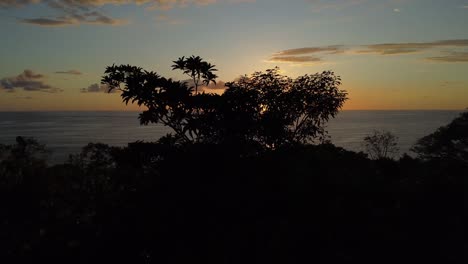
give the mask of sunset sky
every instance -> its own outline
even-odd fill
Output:
[[[350,99],[343,109],[463,109],[468,107],[468,0],[184,0],[0,0],[0,111],[71,110],[129,110],[137,107],[124,105],[118,94],[105,94],[99,84],[106,66],[114,64],[130,64],[159,72],[163,76],[184,79],[179,73],[171,71],[172,61],[182,56],[198,55],[217,66],[220,81],[230,81],[241,75],[279,66],[285,74],[294,77],[305,74],[331,70],[343,78],[342,88],[348,91]]]

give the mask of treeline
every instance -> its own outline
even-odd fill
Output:
[[[180,146],[163,143],[135,142],[122,149],[101,144],[90,144],[64,164],[49,166],[39,158],[44,147],[29,139],[18,138],[16,144],[9,146],[8,154],[0,162],[2,214],[1,221],[1,258],[24,263],[43,261],[70,263],[301,263],[305,262],[332,263],[377,262],[382,263],[435,261],[441,263],[462,263],[464,258],[466,198],[468,167],[466,162],[452,159],[437,159],[423,160],[406,156],[397,161],[389,159],[370,160],[366,154],[347,151],[329,144],[297,146],[273,150],[260,155],[242,156],[234,146],[213,144],[195,144]]]

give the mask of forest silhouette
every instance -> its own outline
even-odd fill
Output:
[[[132,65],[113,65],[106,68],[102,81],[110,90],[119,89],[124,103],[136,103],[146,108],[139,116],[141,124],[159,123],[172,128],[173,132],[155,142],[133,142],[122,148],[99,143],[90,143],[63,164],[47,165],[47,148],[36,140],[19,136],[13,144],[0,146],[0,181],[2,209],[0,225],[1,246],[0,257],[9,263],[318,263],[464,263],[466,248],[465,224],[468,165],[468,112],[463,113],[450,124],[419,140],[413,148],[415,156],[406,155],[396,160],[386,156],[352,152],[336,146],[326,140],[325,123],[339,113],[348,94],[339,88],[341,80],[331,71],[291,78],[281,75],[277,68],[255,73],[226,84],[227,90],[221,95],[207,93],[204,87],[216,81],[215,66],[195,56],[174,60],[173,70],[180,70],[191,79],[186,82],[176,81]],[[382,144],[376,133],[367,143]],[[386,136],[383,141],[394,148],[393,141]]]

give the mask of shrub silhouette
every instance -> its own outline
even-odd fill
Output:
[[[242,145],[257,146],[261,149],[273,149],[285,145],[304,144],[325,135],[324,125],[330,118],[336,115],[345,102],[347,92],[338,88],[341,84],[340,78],[330,71],[309,75],[305,75],[294,79],[281,75],[278,68],[271,69],[264,72],[256,72],[249,76],[244,76],[233,82],[226,83],[227,89],[222,95],[197,92],[201,80],[205,85],[215,81],[215,66],[193,56],[187,59],[181,57],[172,68],[179,69],[192,78],[195,86],[190,88],[187,83],[164,78],[153,72],[149,72],[135,66],[125,65],[107,67],[101,82],[110,87],[109,91],[121,88],[124,103],[134,102],[147,108],[139,117],[142,124],[159,123],[170,127],[174,130],[176,139],[185,143],[228,143],[232,145]]]

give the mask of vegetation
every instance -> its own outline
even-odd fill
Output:
[[[28,174],[34,173],[34,170],[46,167],[46,160],[48,152],[45,145],[39,144],[37,140],[30,138],[26,138],[19,136],[16,139],[16,143],[12,145],[4,145],[0,144],[0,184],[7,186],[17,184],[23,181]]]
[[[336,115],[346,99],[346,92],[337,88],[341,83],[339,78],[329,71],[318,74],[301,76],[295,79],[280,74],[278,68],[268,70],[264,72],[256,72],[250,76],[245,76],[236,81],[225,84],[228,89],[221,95],[196,92],[201,79],[204,85],[215,81],[214,66],[196,57],[187,58],[181,57],[172,68],[181,70],[193,79],[194,88],[183,82],[164,78],[153,72],[149,72],[134,66],[124,65],[107,67],[102,83],[109,86],[110,90],[121,89],[124,102],[135,102],[148,108],[140,116],[141,124],[161,123],[172,128],[175,133],[174,139],[182,143],[203,143],[228,144],[246,146],[256,146],[261,149],[272,149],[284,146],[307,143],[325,134],[324,125],[329,118]]]
[[[331,72],[302,77],[295,80],[279,75],[276,69],[253,75],[229,84],[227,95],[219,96],[195,92],[186,85],[128,65],[108,67],[104,80],[114,89],[124,84],[122,96],[126,101],[135,100],[149,109],[140,116],[142,122],[162,122],[174,128],[175,135],[165,137],[156,143],[134,142],[125,147],[113,147],[98,143],[90,143],[63,165],[46,166],[44,147],[32,139],[18,137],[16,144],[0,146],[0,205],[2,209],[0,217],[0,257],[7,263],[242,263],[386,263],[408,262],[464,263],[465,224],[468,165],[461,155],[448,155],[440,159],[436,148],[428,148],[423,160],[406,156],[399,159],[369,159],[366,154],[348,151],[328,143],[312,144],[308,141],[323,133],[323,121],[335,114],[346,95],[336,88],[337,79]],[[230,131],[230,123],[243,125],[242,130]],[[299,127],[292,120],[303,118]],[[303,102],[305,106],[294,106],[293,102]],[[467,130],[463,130],[459,138],[466,137]]]
[[[364,144],[366,151],[372,159],[382,159],[391,158],[398,153],[399,150],[397,140],[398,142],[398,138],[390,132],[386,131],[378,131],[374,130],[372,134],[368,135],[364,138]]]
[[[458,118],[454,119],[451,123],[446,126],[441,127],[433,133],[420,139],[412,149],[412,151],[418,154],[421,159],[446,159],[451,160],[455,159],[461,161],[468,161],[468,112],[463,112]]]
[[[208,86],[212,82],[216,84],[215,78],[216,80],[217,76],[213,73],[218,70],[214,68],[216,66],[204,61],[201,57],[197,56],[192,56],[187,58],[183,57],[179,58],[178,60],[174,61],[174,65],[172,65],[173,70],[182,70],[184,74],[185,74],[190,78],[193,83],[194,87],[190,87],[195,89],[195,94],[198,94],[198,87],[203,84]]]

